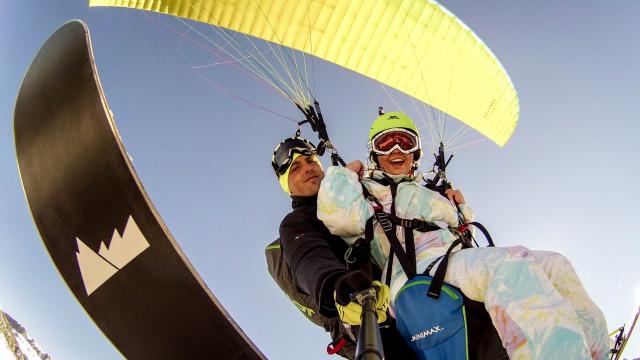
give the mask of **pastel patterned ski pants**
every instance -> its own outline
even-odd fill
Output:
[[[511,359],[559,359],[605,359],[609,350],[608,332],[603,314],[587,294],[570,262],[561,254],[545,251],[535,251],[519,246],[509,247],[464,249],[451,254],[445,281],[461,289],[466,296],[473,300],[484,302],[493,323]],[[397,273],[392,282],[391,293],[392,299],[407,278]],[[434,257],[424,258],[418,256],[418,271],[422,272]]]

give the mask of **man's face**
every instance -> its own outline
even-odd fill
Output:
[[[312,196],[317,194],[320,187],[320,183],[324,176],[322,169],[315,156],[311,156],[299,155],[292,164],[289,171],[288,181],[289,189],[292,195],[299,196]]]

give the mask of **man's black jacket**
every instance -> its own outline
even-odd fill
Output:
[[[324,224],[317,217],[317,196],[308,197],[292,196],[292,203],[293,211],[284,218],[280,226],[280,241],[285,260],[289,265],[296,286],[313,297],[317,303],[320,313],[327,317],[337,317],[337,312],[333,298],[335,280],[348,272],[344,255],[348,247],[344,240],[337,236],[331,234]],[[380,330],[386,359],[394,360],[398,359],[407,360],[416,359],[415,355],[400,336],[396,328],[394,320],[390,318]],[[351,359],[355,356],[355,344],[348,344],[343,350],[342,356]],[[332,335],[333,340],[340,335],[341,325],[336,328],[327,329]],[[378,271],[374,276],[380,276]]]
[[[330,317],[337,315],[333,299],[334,283],[337,277],[344,274],[348,271],[344,261],[344,254],[347,248],[346,243],[341,238],[331,234],[324,224],[317,217],[317,196],[306,197],[298,196],[292,196],[292,203],[293,211],[284,218],[280,226],[280,237],[285,260],[289,265],[296,286],[313,297],[317,303],[321,314]]]

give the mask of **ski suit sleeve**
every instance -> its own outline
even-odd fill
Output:
[[[466,203],[464,204],[460,204],[459,207],[463,215],[466,222],[473,222],[475,217],[473,209]]]
[[[335,166],[330,166],[327,171],[325,177],[321,183],[320,189],[318,195],[318,218],[325,224],[332,234],[344,237],[354,237],[363,234],[365,230],[366,221],[374,214],[373,208],[364,197],[361,184],[356,173],[343,167]]]
[[[329,317],[337,315],[333,299],[334,283],[337,278],[348,271],[346,266],[340,261],[332,250],[329,243],[312,219],[290,214],[283,221],[280,227],[281,242],[285,260],[289,264],[291,273],[294,279],[294,283],[299,289],[314,297],[322,315]]]
[[[436,192],[423,188],[428,193],[426,197],[426,209],[421,209],[415,206],[411,206],[413,202],[405,201],[400,202],[404,204],[409,204],[410,210],[417,212],[419,216],[422,220],[433,221],[440,221],[444,222],[449,226],[454,227],[458,226],[458,217],[456,208],[447,198]],[[474,215],[473,210],[466,204],[460,204],[459,206],[466,221],[468,222],[473,221]]]

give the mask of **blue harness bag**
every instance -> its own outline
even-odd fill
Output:
[[[419,275],[408,281],[397,294],[395,301],[396,322],[398,330],[408,344],[420,359],[438,359],[459,360],[468,359],[468,352],[466,318],[465,309],[462,296],[458,290],[446,284],[442,286],[440,298],[433,298],[427,295],[428,288],[432,285],[432,276]]]
[[[430,271],[439,259],[431,263],[422,275],[415,275],[415,268],[409,268],[413,263],[407,264],[406,254],[395,252],[401,265],[407,266],[409,271],[408,280],[395,297],[394,306],[398,331],[415,353],[419,359],[426,360],[465,360],[469,359],[468,333],[464,300],[462,293],[454,287],[444,282],[449,256],[453,248],[460,244],[462,240],[456,239],[444,255],[433,277],[428,275]],[[391,267],[387,272],[387,280],[390,281]]]

